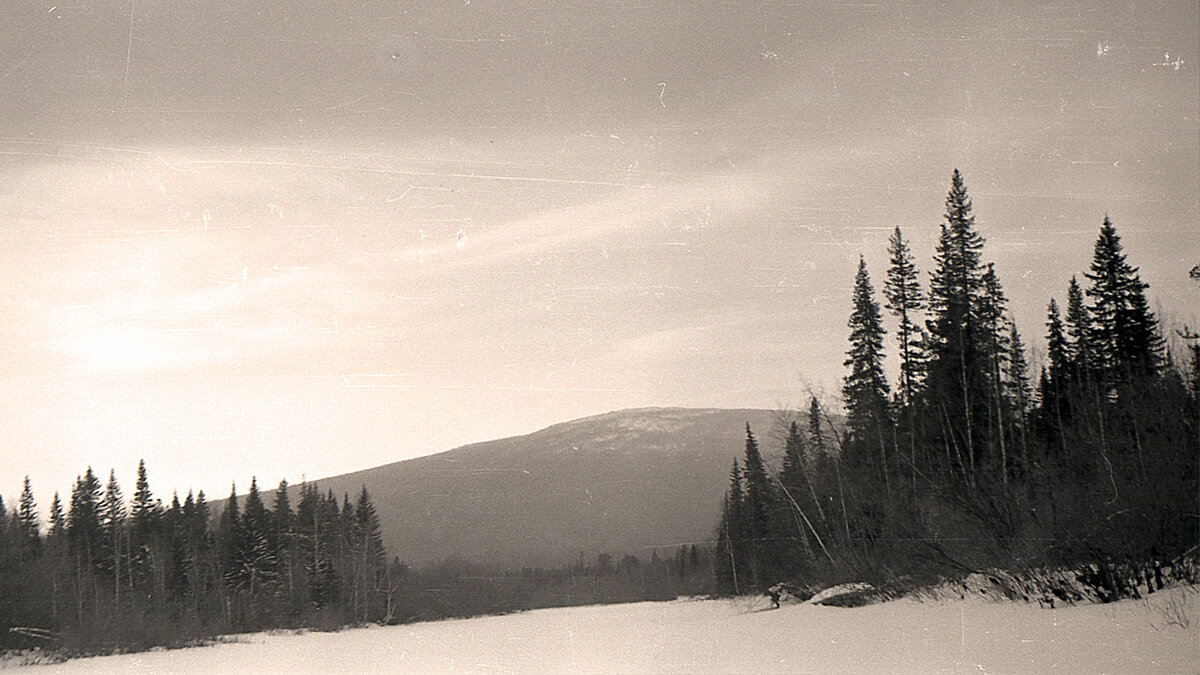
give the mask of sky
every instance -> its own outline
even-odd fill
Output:
[[[140,458],[158,496],[197,488],[216,498],[256,476],[267,486],[344,473],[621,408],[655,406],[800,408],[813,391],[836,395],[842,373],[851,287],[860,254],[878,290],[884,277],[888,234],[899,225],[927,275],[952,169],[963,171],[981,231],[1026,342],[1040,349],[1046,303],[1087,267],[1102,218],[1110,215],[1166,324],[1200,326],[1200,288],[1187,274],[1200,259],[1200,6],[1189,2],[838,3],[653,0],[476,0],[327,2],[311,0],[17,0],[0,7],[0,495],[12,504],[28,474],[42,511],[89,466],[131,490]]]

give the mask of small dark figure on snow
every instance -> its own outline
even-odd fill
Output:
[[[782,584],[777,584],[767,589],[767,594],[771,601],[773,608],[779,608],[781,596],[785,591]]]

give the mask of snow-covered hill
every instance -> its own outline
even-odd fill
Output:
[[[1194,673],[1200,665],[1200,589],[1189,587],[1156,593],[1145,600],[1047,609],[1037,605],[970,599],[920,603],[906,600],[850,609],[795,604],[772,611],[765,600],[682,601],[542,610],[504,616],[349,630],[337,633],[240,635],[238,642],[208,647],[84,659],[28,670],[35,673],[308,672],[499,673],[789,673],[806,672],[937,673]]]

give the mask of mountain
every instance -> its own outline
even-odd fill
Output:
[[[765,410],[683,409],[652,408],[620,411],[558,424],[528,435],[472,444],[437,454],[316,481],[321,490],[354,496],[365,485],[377,508],[388,553],[417,566],[453,557],[508,566],[558,566],[577,559],[582,552],[590,561],[600,552],[618,557],[630,552],[645,560],[657,546],[660,556],[671,555],[678,544],[711,541],[732,460],[744,453],[745,426],[748,421],[769,455],[777,444],[767,440],[777,433],[777,413]]]

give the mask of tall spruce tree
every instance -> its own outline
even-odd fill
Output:
[[[146,582],[150,577],[154,563],[154,550],[158,542],[157,536],[162,515],[161,504],[154,499],[149,483],[144,460],[139,460],[136,477],[135,490],[129,510],[129,523],[128,544],[131,556],[129,561],[131,573],[135,585]]]
[[[102,529],[99,512],[102,495],[101,485],[89,465],[83,477],[77,479],[73,490],[67,519],[68,527],[68,534],[72,555],[76,562],[77,572],[89,571],[98,561],[102,543]]]
[[[981,280],[981,287],[975,310],[978,329],[978,354],[985,365],[982,394],[987,401],[988,439],[989,455],[995,459],[995,470],[999,474],[1002,484],[1007,485],[1009,472],[1009,431],[1011,427],[1011,408],[1008,404],[1005,377],[1011,352],[1010,338],[1006,316],[1006,298],[993,264],[989,263],[985,268]]]
[[[287,480],[283,479],[279,484],[275,492],[275,499],[272,511],[272,524],[271,541],[276,550],[280,569],[280,577],[289,594],[293,594],[295,589],[297,559],[299,551],[296,543],[295,528],[295,516],[290,505]]]
[[[1060,455],[1066,451],[1066,441],[1063,432],[1065,422],[1070,418],[1070,385],[1073,369],[1070,345],[1067,340],[1064,326],[1057,301],[1051,299],[1047,309],[1046,334],[1047,350],[1047,364],[1043,369],[1039,384],[1039,404],[1036,416],[1037,422],[1037,431],[1045,449],[1055,448]]]
[[[811,399],[808,412],[808,429],[810,446],[815,453],[819,462],[827,453],[828,449],[822,429],[820,404],[816,396],[812,396]]]
[[[61,506],[61,500],[56,490],[52,501],[49,516],[50,529],[48,533],[49,536],[60,536],[66,533],[66,519]]]
[[[742,593],[742,581],[739,577],[739,565],[743,568],[749,562],[745,549],[746,537],[745,498],[742,472],[736,457],[732,463],[729,486],[723,499],[721,520],[718,527],[717,548],[714,561],[714,573],[719,587],[735,594]]]
[[[993,263],[988,263],[981,278],[981,291],[976,306],[979,328],[979,342],[981,354],[987,365],[989,385],[996,388],[1001,380],[1010,351],[1007,314],[1007,300]]]
[[[849,339],[850,345],[844,365],[851,371],[844,378],[843,397],[847,412],[847,459],[860,468],[873,464],[886,485],[890,471],[886,445],[890,442],[889,389],[883,369],[884,350],[883,339],[885,331],[882,325],[879,306],[875,300],[865,260],[860,257],[853,293],[853,309],[848,322],[851,331]],[[876,455],[879,461],[873,462],[867,458]]]
[[[897,334],[900,362],[900,380],[897,394],[901,408],[907,408],[912,405],[924,379],[924,361],[921,349],[925,341],[918,320],[919,314],[925,307],[917,270],[910,250],[898,225],[889,239],[889,266],[883,292],[886,302],[886,307],[898,320]]]
[[[773,533],[772,520],[777,511],[777,502],[772,483],[759,449],[757,440],[747,422],[746,432],[744,466],[745,492],[745,504],[748,532],[760,571],[765,573],[772,557],[771,552]]]
[[[379,521],[375,508],[364,485],[361,489],[354,512],[355,524],[353,533],[354,543],[352,549],[355,554],[355,560],[354,614],[358,620],[367,621],[383,618],[383,598],[380,592],[384,575],[386,571],[386,554],[382,538]]]
[[[930,350],[926,389],[927,407],[939,419],[944,438],[942,444],[956,449],[956,454],[966,456],[956,460],[958,470],[968,486],[974,485],[977,465],[982,459],[977,445],[981,423],[986,419],[987,406],[983,391],[986,385],[986,363],[980,358],[978,302],[982,287],[981,254],[984,240],[974,229],[973,206],[960,172],[955,168],[951,178],[951,188],[946,199],[946,212],[934,258],[935,266],[930,278],[928,331]]]
[[[270,527],[271,517],[266,508],[257,485],[256,477],[253,477],[244,502],[241,516],[244,527],[258,531],[266,532]]]
[[[1072,391],[1078,393],[1079,389],[1085,383],[1088,374],[1095,364],[1095,356],[1090,333],[1091,317],[1085,301],[1083,289],[1079,284],[1076,277],[1072,275],[1068,287],[1068,297],[1065,317],[1066,345],[1066,367],[1063,373],[1064,393],[1069,382]]]
[[[238,589],[244,585],[246,574],[242,553],[246,549],[236,485],[234,481],[218,523],[217,533],[222,575],[229,588]]]
[[[284,479],[279,484],[275,492],[275,500],[272,510],[273,528],[278,536],[282,536],[291,531],[294,526],[294,514],[290,505],[289,488],[288,482]]]
[[[1008,321],[1009,352],[1007,362],[1005,389],[1009,400],[1008,409],[1012,412],[1016,426],[1016,439],[1020,447],[1020,469],[1023,475],[1029,471],[1030,464],[1029,449],[1029,416],[1033,401],[1033,388],[1031,384],[1024,344],[1014,320],[1010,317]]]
[[[1127,262],[1120,239],[1110,220],[1106,215],[1095,245],[1092,264],[1085,276],[1091,283],[1085,294],[1092,300],[1089,310],[1091,318],[1089,337],[1095,353],[1096,369],[1105,385],[1110,389],[1120,380],[1132,377],[1141,378],[1156,375],[1160,366],[1163,341],[1158,332],[1157,320],[1150,310],[1145,294],[1148,284],[1141,281],[1138,270]]]
[[[821,522],[825,522],[825,515],[813,482],[804,441],[797,422],[793,420],[789,426],[785,442],[785,453],[779,477],[790,498],[798,504],[806,503],[809,496]]]
[[[1052,382],[1060,382],[1067,376],[1070,358],[1070,347],[1067,342],[1058,304],[1055,300],[1051,299],[1047,308],[1047,349],[1048,375]]]
[[[779,475],[780,481],[789,492],[794,493],[804,488],[804,478],[806,471],[804,456],[804,443],[799,431],[797,423],[793,420],[788,427],[788,433],[785,440],[785,449]]]
[[[130,508],[131,534],[135,549],[148,543],[156,527],[156,522],[160,514],[149,486],[144,460],[139,460],[136,478],[135,491]]]
[[[127,558],[126,543],[127,538],[125,504],[121,489],[115,475],[115,470],[111,470],[100,510],[100,515],[105,541],[105,555],[111,568],[114,596],[117,603],[121,603],[122,575],[129,576],[123,561]]]
[[[18,501],[18,506],[16,515],[20,539],[24,545],[35,549],[40,542],[40,525],[30,479],[26,474],[23,483],[23,488]]]
[[[267,510],[257,487],[256,477],[252,477],[241,515],[241,543],[240,558],[246,576],[243,580],[248,591],[253,594],[270,588],[277,578],[277,566],[278,562],[270,536],[272,516]]]

